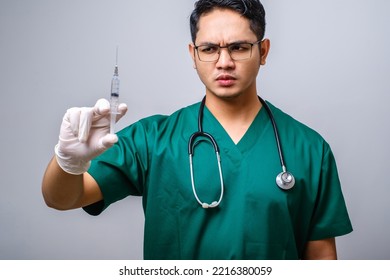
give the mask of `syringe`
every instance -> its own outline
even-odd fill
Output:
[[[110,106],[110,134],[114,134],[115,132],[115,128],[116,118],[118,114],[119,94],[119,89],[120,81],[118,73],[118,48],[117,46],[116,53],[116,64],[114,69],[114,73],[111,81],[111,85]]]

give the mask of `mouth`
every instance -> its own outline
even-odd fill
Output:
[[[234,76],[226,74],[222,74],[222,75],[217,76],[216,80],[219,85],[221,86],[228,87],[234,85],[236,80],[237,80]]]

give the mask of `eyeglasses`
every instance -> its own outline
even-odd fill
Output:
[[[199,60],[203,62],[215,62],[219,60],[220,55],[222,47],[227,49],[232,60],[236,61],[245,60],[251,58],[252,54],[252,47],[257,44],[261,43],[261,40],[252,43],[244,42],[237,42],[229,44],[225,46],[222,46],[214,44],[207,44],[196,46],[195,44],[195,48],[197,52]]]

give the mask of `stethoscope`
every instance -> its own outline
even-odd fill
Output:
[[[193,193],[196,199],[200,205],[204,208],[214,208],[218,206],[221,202],[223,197],[224,191],[224,185],[221,165],[220,152],[217,142],[211,134],[203,131],[203,114],[205,103],[206,97],[204,97],[202,101],[199,109],[198,120],[198,131],[192,134],[189,139],[188,143],[188,147],[190,170],[191,180]],[[217,160],[218,167],[220,180],[220,196],[218,200],[211,203],[202,202],[199,198],[197,194],[195,185],[194,180],[193,161],[194,147],[195,140],[200,137],[205,138],[209,140],[214,148]],[[283,190],[288,190],[292,188],[295,183],[295,179],[292,173],[288,172],[285,164],[281,146],[278,132],[274,117],[269,106],[262,98],[258,96],[261,103],[266,110],[272,123],[279,156],[282,170],[282,172],[277,175],[276,179],[276,183],[279,188]]]

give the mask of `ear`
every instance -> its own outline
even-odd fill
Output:
[[[190,55],[193,61],[193,68],[195,69],[197,68],[196,65],[195,51],[195,47],[193,43],[190,43],[188,47]]]
[[[261,42],[260,47],[261,54],[260,63],[261,65],[265,65],[266,64],[266,60],[270,49],[270,41],[269,39],[265,39]]]

